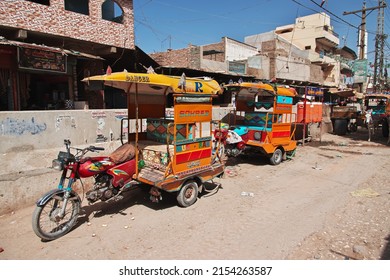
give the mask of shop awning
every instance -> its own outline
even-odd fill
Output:
[[[16,41],[5,39],[4,37],[0,37],[0,45],[7,45],[25,48],[30,48],[44,51],[48,51],[52,52],[61,53],[64,55],[71,55],[79,57],[82,57],[90,59],[101,60],[105,60],[101,57],[97,56],[91,54],[70,50],[42,45],[35,44],[31,43],[27,43]]]
[[[352,89],[348,89],[340,90],[336,88],[331,88],[330,90],[329,88],[329,93],[336,95],[340,97],[345,97],[343,98],[351,97],[355,97],[360,99],[364,98],[364,94],[356,91]]]
[[[63,50],[65,53],[71,55],[84,58],[90,59],[101,60],[105,60],[105,59],[99,56],[97,56],[90,54],[82,52],[80,52],[72,50]]]

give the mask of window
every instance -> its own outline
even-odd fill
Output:
[[[310,44],[309,46],[305,46],[305,50],[310,50],[311,48]]]
[[[112,0],[106,0],[102,5],[102,18],[106,20],[113,21],[111,22],[123,23],[123,11],[120,5],[116,2]]]
[[[50,0],[27,0],[27,1],[36,3],[45,5],[50,6]]]
[[[85,15],[89,15],[89,0],[65,0],[65,10],[71,11],[73,12],[80,13]]]

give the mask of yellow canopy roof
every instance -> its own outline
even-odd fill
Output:
[[[236,84],[226,85],[227,88],[232,87],[238,87],[241,91],[241,89],[245,89],[252,93],[258,93],[262,90],[265,90],[273,93],[274,94],[293,97],[297,96],[297,91],[293,88],[287,88],[282,86],[278,86],[277,89],[277,93],[275,93],[275,90],[273,86],[269,84],[263,83],[256,83],[242,82],[244,83]]]
[[[134,73],[125,72],[117,72],[109,74],[88,77],[81,80],[86,83],[103,82],[105,86],[110,86],[115,88],[122,89],[127,93],[135,92],[137,87],[138,93],[153,94],[161,93],[161,94],[173,92],[174,93],[197,94],[213,95],[222,93],[222,89],[216,81],[208,78],[187,78],[184,74],[181,76],[170,76],[158,74]]]
[[[367,99],[390,99],[390,95],[389,94],[377,93],[369,93],[371,94],[366,94],[365,97]]]

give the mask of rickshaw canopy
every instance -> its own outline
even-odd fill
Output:
[[[377,93],[369,93],[371,94],[366,94],[365,97],[367,99],[385,99],[390,100],[390,96],[389,94]]]
[[[170,76],[152,73],[132,73],[125,71],[121,72],[116,72],[109,74],[88,77],[81,80],[87,84],[102,83],[107,86],[108,86],[124,90],[127,93],[131,93],[137,91],[141,94],[166,94],[170,93],[179,94],[208,95],[212,95],[221,94],[223,91],[219,84],[214,80],[210,78],[187,78],[184,73],[182,76]]]
[[[259,95],[280,95],[292,97],[296,97],[297,95],[297,91],[293,88],[289,88],[282,86],[277,86],[275,92],[275,88],[271,84],[261,83],[257,83],[243,82],[245,83],[227,85],[224,87],[229,88],[237,88],[238,92],[237,93],[240,97],[241,93],[243,95],[254,95],[252,96]]]

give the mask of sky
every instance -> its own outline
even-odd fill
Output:
[[[246,36],[272,31],[277,27],[294,23],[296,18],[325,11],[331,18],[331,23],[340,40],[340,47],[346,45],[358,54],[357,42],[358,38],[358,27],[361,23],[361,12],[344,16],[343,13],[362,10],[364,0],[326,0],[320,8],[321,0],[190,0],[133,0],[134,8],[135,44],[147,53],[151,53],[165,51],[169,48],[174,49],[184,48],[191,44],[198,46],[220,42],[222,37],[228,37],[243,42]],[[366,21],[368,33],[368,58],[369,62],[374,62],[375,37],[377,26],[377,10],[367,12]],[[385,8],[385,33],[390,34],[390,7]],[[378,0],[365,0],[367,8],[378,6]],[[388,39],[385,49],[385,56],[390,62],[390,53]]]

